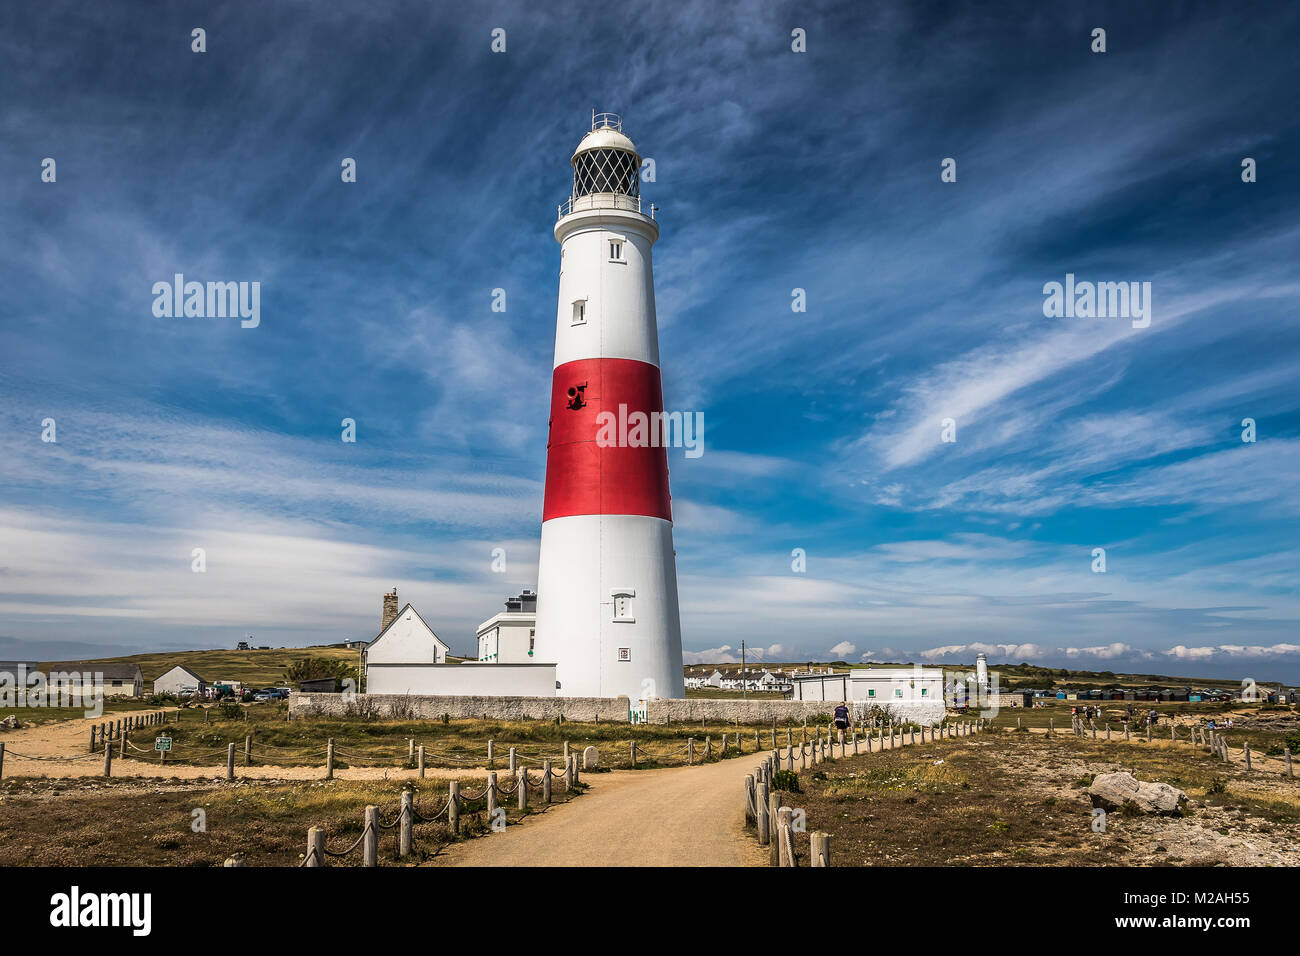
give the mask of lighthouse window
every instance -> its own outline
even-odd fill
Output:
[[[635,590],[616,590],[611,592],[613,608],[613,622],[622,623],[635,623],[632,608],[632,600],[635,596]]]
[[[610,240],[609,245],[609,255],[610,261],[615,261],[620,262],[624,261],[623,252],[623,240]]]
[[[576,300],[573,302],[572,325],[576,325],[585,324],[585,310],[586,300]]]

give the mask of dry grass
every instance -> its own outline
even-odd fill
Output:
[[[346,850],[362,832],[365,805],[379,806],[382,825],[395,821],[403,785],[385,782],[337,781],[304,783],[246,782],[216,785],[174,781],[54,781],[15,779],[0,784],[0,866],[216,866],[237,851],[244,855],[247,865],[290,866],[300,863],[309,826],[325,827],[327,850]],[[416,824],[413,856],[406,862],[420,862],[433,856],[454,837],[445,822]],[[416,811],[430,818],[447,800],[448,782],[407,782],[415,791]],[[483,834],[489,825],[480,798],[477,811],[461,811],[462,838]],[[511,795],[500,798],[510,824],[545,810],[539,794],[530,794],[531,810],[519,812]],[[396,829],[380,831],[380,865],[396,864]],[[360,849],[341,859],[329,858],[328,865],[360,866]],[[563,803],[582,791],[564,794],[561,779],[553,784],[553,803]],[[461,792],[478,792],[485,786],[482,779],[462,779]],[[195,809],[206,814],[206,832],[194,832]]]
[[[599,749],[602,768],[631,768],[631,741],[638,742],[638,769],[686,764],[688,739],[695,738],[696,762],[705,760],[706,740],[711,740],[711,759],[720,759],[722,728],[718,725],[631,725],[625,722],[588,723],[543,721],[500,721],[471,719],[403,721],[316,717],[285,720],[285,704],[259,704],[243,708],[248,720],[225,719],[220,709],[211,709],[206,725],[201,710],[182,711],[179,722],[165,725],[174,743],[167,762],[201,766],[225,766],[225,746],[234,742],[241,767],[245,736],[253,735],[254,764],[281,766],[323,766],[326,743],[332,737],[336,745],[336,767],[359,766],[409,767],[410,739],[426,747],[426,767],[454,767],[485,766],[488,741],[492,739],[497,767],[504,765],[513,746],[521,759],[536,761],[561,755],[566,740],[576,754],[589,745]],[[751,755],[757,750],[753,728],[739,730],[743,751]],[[134,743],[141,748],[151,748],[154,735],[163,728],[147,728]],[[728,757],[737,756],[735,728],[728,728]],[[765,750],[772,747],[770,728],[761,732]]]

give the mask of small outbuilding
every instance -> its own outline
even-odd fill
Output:
[[[174,666],[153,681],[153,694],[170,694],[178,697],[183,696],[203,696],[207,687],[206,682],[194,672],[184,665],[179,664]]]

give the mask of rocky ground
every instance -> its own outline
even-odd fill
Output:
[[[804,793],[791,795],[787,803],[806,808],[809,829],[831,832],[834,865],[1200,865],[1217,866],[1300,865],[1300,783],[1276,773],[1229,766],[1188,744],[1125,742],[1006,731],[824,764],[799,775]],[[1127,770],[1140,780],[1164,782],[1189,794],[1184,816],[1135,815],[1121,810],[1107,815],[1105,833],[1093,831],[1092,801],[1086,791],[1097,774]],[[806,834],[796,846],[806,852]]]

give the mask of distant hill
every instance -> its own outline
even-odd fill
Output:
[[[234,680],[253,687],[281,685],[285,669],[294,661],[306,657],[318,657],[358,664],[360,652],[356,649],[321,647],[242,651],[225,649],[180,651],[133,655],[122,657],[89,659],[78,661],[42,662],[42,670],[63,669],[86,663],[137,663],[144,676],[146,693],[150,693],[152,681],[178,664],[186,666],[209,684],[217,680]]]

